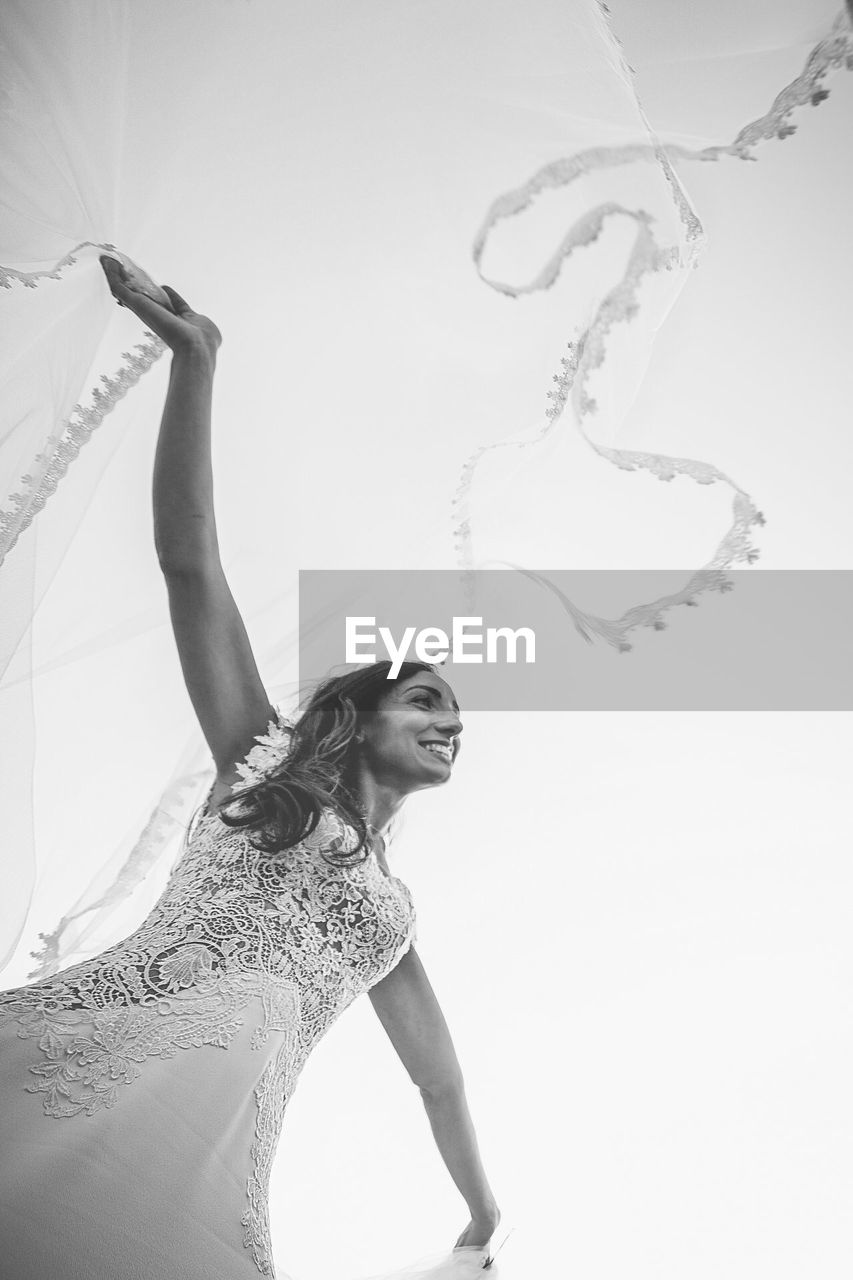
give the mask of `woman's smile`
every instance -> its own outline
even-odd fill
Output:
[[[449,765],[452,765],[453,759],[453,751],[451,746],[447,743],[435,741],[418,744],[430,754],[439,758]]]

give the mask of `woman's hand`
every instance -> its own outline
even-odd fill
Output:
[[[486,1247],[489,1243],[500,1222],[500,1211],[496,1208],[490,1215],[481,1217],[473,1217],[456,1242],[454,1248],[466,1247]]]
[[[171,309],[133,288],[125,268],[114,258],[104,255],[100,261],[112,293],[119,303],[132,311],[176,353],[202,349],[213,359],[223,339],[216,325],[209,318],[194,312],[187,302],[172,288],[163,285],[163,291],[171,304]]]

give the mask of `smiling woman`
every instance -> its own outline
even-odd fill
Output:
[[[273,851],[314,830],[324,808],[331,807],[360,834],[358,846],[346,856],[353,856],[369,843],[367,832],[383,833],[401,810],[407,794],[436,784],[435,762],[451,764],[458,750],[462,728],[457,704],[448,685],[427,664],[405,662],[396,676],[387,660],[321,681],[294,724],[283,726],[289,740],[279,766],[262,779],[240,787],[240,815],[226,812],[234,780],[244,776],[238,766],[220,772],[209,799],[223,808],[222,819],[229,826],[246,829],[263,828],[262,845]]]
[[[446,781],[462,727],[451,689],[424,663],[379,663],[322,681],[292,727],[272,707],[219,557],[212,484],[211,405],[220,330],[168,285],[160,298],[126,266],[107,256],[102,266],[115,300],[142,318],[174,353],[153,470],[154,544],[167,589],[172,627],[187,691],[218,772],[159,903],[128,938],[52,978],[0,993],[0,1149],[0,1246],[17,1280],[41,1280],[50,1274],[105,1280],[131,1267],[152,1280],[167,1269],[191,1280],[274,1272],[268,1198],[272,1161],[288,1101],[311,1050],[356,996],[378,987],[373,1004],[426,1107],[436,1144],[471,1215],[444,1266],[454,1270],[475,1252],[482,1263],[501,1215],[482,1166],[454,1046],[414,947],[415,913],[411,892],[387,868],[383,833],[411,793]],[[151,1150],[147,1118],[152,1111],[174,1113],[168,1137]],[[121,1242],[136,1238],[141,1204],[158,1224],[127,1256]],[[39,1111],[20,1095],[32,1073],[41,1079],[28,1092],[45,1095]],[[229,1050],[217,1058],[177,1053],[212,1045]],[[68,1223],[90,1225],[82,1237],[70,1233]],[[69,1161],[87,1176],[64,1177]],[[169,1214],[177,1204],[179,1225],[170,1231]],[[35,1038],[36,1059],[20,1044]],[[197,1171],[227,1169],[227,1179]],[[44,1121],[75,1120],[62,1128]]]
[[[673,686],[670,642],[691,626],[737,666],[744,648],[723,589],[730,566],[846,568],[850,538],[849,169],[853,34],[842,0],[643,0],[290,0],[6,1],[0,53],[0,764],[3,834],[0,952],[7,958],[0,1033],[0,1252],[17,1280],[273,1276],[278,1255],[307,1280],[337,1280],[445,1246],[431,1276],[478,1269],[500,1207],[522,1225],[491,1271],[509,1280],[571,1275],[682,1277],[700,1239],[706,1273],[750,1280],[756,1266],[834,1276],[849,1235],[838,1120],[850,1111],[844,1053],[849,890],[846,720],[627,712],[646,646]],[[466,571],[510,564],[555,612],[537,638],[583,691],[596,680],[621,701],[607,716],[555,711],[547,679],[538,711],[484,712],[432,649],[390,682],[360,671],[304,702],[305,678],[339,670],[301,655],[327,615],[301,597],[301,571]],[[627,574],[624,598],[557,603],[552,572],[673,570],[680,589],[653,603]],[[453,1025],[491,1176],[482,1171],[457,1061],[420,955]],[[390,875],[383,844],[406,808],[406,882]],[[792,591],[821,659],[832,639]],[[438,1161],[409,1083],[416,1084],[446,1166]],[[361,598],[334,582],[336,619]],[[273,1151],[286,1109],[289,1129],[274,1176]],[[365,992],[405,1065],[394,1062]]]
[[[501,1215],[481,1162],[453,1040],[415,949],[415,911],[410,890],[386,865],[384,833],[410,793],[446,782],[463,727],[451,688],[426,665],[407,662],[395,680],[384,662],[325,680],[292,725],[277,713],[246,758],[223,763],[156,909],[126,940],[51,979],[0,994],[0,1134],[5,1172],[0,1175],[0,1244],[17,1280],[41,1280],[52,1273],[106,1280],[122,1268],[122,1242],[136,1235],[139,1204],[156,1217],[157,1231],[134,1245],[134,1268],[152,1280],[165,1266],[186,1276],[274,1274],[268,1198],[273,1155],[289,1098],[313,1048],[356,995],[369,991],[376,1013],[422,1098],[439,1151],[472,1216],[442,1265],[442,1275],[458,1275],[474,1254],[482,1264]],[[253,663],[242,629],[233,626],[233,602],[224,590],[203,591],[186,563],[166,573],[179,652],[214,757],[228,761],[217,740],[218,721],[206,713],[219,688],[204,675],[222,661],[223,639],[237,635],[234,659],[246,671]],[[186,418],[206,418],[204,383],[176,363],[160,439],[171,429],[178,395]],[[175,1111],[155,1150],[147,1142],[149,1114]],[[178,485],[164,494],[155,481],[156,510],[187,507]],[[44,1096],[39,1110],[18,1095],[32,1073],[40,1080],[28,1090]],[[200,1059],[176,1051],[213,1045],[229,1053]],[[83,1221],[92,1227],[82,1238],[71,1234],[67,1224]],[[68,1160],[79,1173],[71,1183],[61,1173]],[[170,1226],[170,1207],[180,1203],[179,1226]],[[45,1119],[75,1120],[74,1125],[45,1127]],[[231,1176],[198,1174],[212,1165]]]
[[[168,1269],[186,1276],[274,1274],[268,1200],[271,1165],[285,1109],[306,1060],[319,1040],[358,994],[371,991],[378,1014],[426,1107],[439,1149],[472,1214],[447,1265],[485,1249],[500,1216],[481,1164],[452,1042],[422,965],[414,954],[415,912],[408,887],[378,867],[374,849],[358,859],[366,839],[342,818],[333,787],[330,806],[315,814],[302,837],[271,854],[212,811],[202,815],[155,910],[132,935],[109,950],[50,979],[0,994],[0,1085],[3,1164],[0,1173],[0,1236],[5,1264],[19,1280],[55,1274],[103,1279],[123,1273],[126,1242],[133,1238],[133,1267],[151,1280]],[[377,797],[401,801],[413,779],[410,763],[391,750],[385,760],[395,771],[375,783]],[[150,1144],[150,1116],[170,1115],[169,1126]],[[139,1240],[139,1206],[157,1229]],[[34,1074],[42,1105],[21,1091]],[[420,762],[420,785],[430,785],[428,763]],[[229,1050],[224,1054],[203,1053],[205,1045]],[[363,761],[361,777],[372,778],[370,763]],[[252,799],[260,801],[264,784],[255,784]]]
[[[458,754],[462,729],[458,706],[449,685],[427,667],[426,672],[405,676],[403,672],[390,693],[380,701],[367,721],[362,739],[364,766],[361,782],[362,792],[372,790],[380,783],[384,794],[377,802],[380,817],[396,812],[394,789],[407,778],[407,788],[414,791],[435,784],[435,775],[423,779],[423,754],[413,756],[414,749],[450,766]]]

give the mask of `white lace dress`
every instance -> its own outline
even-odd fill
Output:
[[[357,865],[332,865],[327,855],[355,848],[355,832],[328,810],[315,833],[281,856],[254,849],[245,830],[228,828],[217,814],[203,813],[158,904],[135,933],[95,958],[30,986],[0,993],[0,1250],[5,1276],[22,1280],[224,1280],[274,1275],[268,1209],[270,1171],[285,1110],[310,1051],[353,1000],[388,974],[415,939],[415,912],[408,887],[383,871],[374,853]]]

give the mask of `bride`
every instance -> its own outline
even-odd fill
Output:
[[[471,1213],[446,1265],[489,1265],[488,1247],[501,1215],[480,1158],[458,1061],[442,1014],[414,946],[415,914],[410,892],[387,868],[384,837],[409,794],[449,780],[463,727],[451,689],[428,664],[408,662],[391,681],[387,661],[324,680],[292,724],[271,705],[220,562],[213,506],[210,437],[212,386],[221,333],[173,290],[147,286],[114,259],[101,259],[112,293],[172,349],[172,366],[154,467],[155,542],[186,687],[216,765],[216,779],[187,836],[182,856],[157,905],[135,932],[99,955],[30,986],[0,993],[0,1251],[14,1280],[112,1280],[127,1276],[189,1280],[275,1274],[267,1205],[270,1171],[287,1103],[311,1049],[356,996],[366,991],[425,1107],[439,1152]]]

